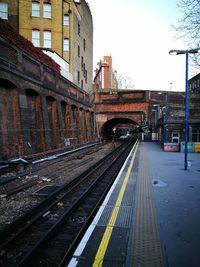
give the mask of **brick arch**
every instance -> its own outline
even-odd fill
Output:
[[[86,119],[86,114],[84,109],[82,108],[84,107],[80,107],[79,110],[80,127],[81,135],[81,142],[86,142],[87,140]]]
[[[67,109],[68,103],[66,101],[62,101],[60,102],[61,106],[61,111],[62,119],[61,117],[62,121],[62,127],[61,125],[62,129],[60,130],[65,131],[67,128]]]
[[[67,101],[63,100],[60,102],[61,112],[61,137],[64,142],[65,146],[69,145],[70,144],[70,140],[72,136],[71,135],[71,120],[70,109],[71,109],[70,105]]]
[[[19,102],[19,97],[18,93],[19,91],[15,84],[12,83],[8,80],[0,79],[0,159],[7,159],[14,156],[23,154],[22,132],[21,125],[20,111]]]
[[[146,112],[142,110],[138,111],[126,111],[122,112],[122,110],[120,113],[120,111],[116,113],[107,114],[107,120],[118,119],[125,119],[133,121],[136,123],[138,123],[142,120],[146,120],[147,116]]]
[[[92,115],[90,110],[86,110],[86,128],[87,140],[92,140],[93,131],[92,126],[93,126],[92,121],[91,119]]]
[[[133,120],[129,118],[120,117],[120,116],[116,118],[113,118],[107,121],[103,124],[99,130],[99,134],[102,139],[109,139],[113,137],[114,133],[113,129],[117,127],[126,127],[134,129],[132,130],[136,132],[137,132],[139,128],[138,123]]]
[[[27,105],[26,110],[26,125],[23,126],[25,126],[26,138],[28,142],[26,147],[27,153],[36,153],[41,152],[45,150],[45,142],[44,123],[42,113],[42,105],[41,98],[40,94],[36,91],[32,89],[27,89],[25,92]]]
[[[46,96],[46,110],[47,114],[46,129],[47,140],[49,148],[52,149],[59,148],[61,145],[61,140],[59,131],[58,112],[57,106],[57,102],[55,98],[51,96]]]
[[[80,124],[79,111],[78,106],[77,106],[73,104],[71,106],[71,126],[73,131],[73,135],[74,141],[75,143],[79,143],[80,135],[81,135],[80,128]]]

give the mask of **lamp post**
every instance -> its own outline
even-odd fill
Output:
[[[152,110],[154,113],[154,125],[153,123],[154,127],[153,126],[154,129],[155,134],[157,132],[157,128],[158,114],[158,110],[160,106],[159,104],[153,104],[152,106]]]
[[[187,151],[188,133],[188,98],[188,68],[189,58],[189,54],[193,54],[198,53],[200,52],[200,48],[195,48],[197,49],[183,50],[170,50],[169,53],[171,55],[176,55],[185,54],[186,56],[186,67],[185,84],[185,147],[184,168],[186,171],[188,166],[187,157]]]
[[[152,133],[156,133],[156,125],[157,115],[156,114],[157,110],[156,109],[152,109],[152,112],[154,112],[153,127],[152,126],[153,130]]]
[[[165,95],[165,112],[163,112],[164,116],[164,136],[163,140],[165,144],[166,143],[168,142],[168,133],[167,135],[168,127],[168,93],[166,92],[158,92],[159,95]]]

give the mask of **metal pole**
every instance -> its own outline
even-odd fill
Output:
[[[156,117],[157,117],[156,114],[157,110],[155,108],[154,115],[154,132],[156,132],[156,120],[157,122]]]
[[[166,107],[164,108],[163,106],[163,111],[164,125],[164,132],[163,139],[163,143],[166,143]]]
[[[165,141],[167,144],[168,140],[168,95],[166,91],[165,94],[165,107],[166,105],[165,112]]]
[[[186,72],[185,89],[185,155],[184,164],[184,168],[186,171],[188,166],[187,155],[188,150],[187,148],[188,132],[188,59],[189,53],[187,49],[186,52]]]

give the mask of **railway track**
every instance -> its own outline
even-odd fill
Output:
[[[94,215],[100,204],[103,200],[127,156],[132,146],[129,144],[124,144],[119,147],[71,182],[64,185],[53,193],[45,200],[36,207],[14,222],[7,228],[0,232],[1,245],[0,246],[0,254],[1,256],[0,265],[5,266],[63,266],[69,259],[72,253]]]
[[[66,158],[71,159],[75,158],[88,153],[92,152],[93,150],[97,150],[101,148],[102,144],[101,144],[97,142],[87,145],[78,147],[70,150],[58,152],[52,153],[46,155],[28,158],[24,161],[28,162],[23,166],[25,167],[24,171],[18,171],[16,170],[16,166],[21,165],[23,165],[23,162],[17,160],[17,158],[12,164],[12,161],[9,161],[11,165],[11,166],[8,167],[10,168],[7,173],[0,170],[0,186],[7,183],[24,176],[36,172],[49,166]],[[10,171],[11,168],[12,172],[10,173],[16,173],[13,175],[9,175]]]
[[[0,197],[8,197],[15,194],[25,190],[33,186],[38,185],[41,187],[45,185],[46,181],[50,181],[53,182],[59,175],[63,170],[63,173],[66,169],[69,171],[73,171],[74,166],[70,168],[71,167],[66,166],[59,167],[59,172],[58,170],[56,175],[55,176],[55,172],[50,173],[41,172],[35,175],[31,174],[27,175],[24,177],[20,177],[11,182],[11,181],[1,186],[0,187]],[[91,158],[76,164],[76,168],[78,168],[88,163],[89,163],[90,160],[92,160],[92,156]],[[44,176],[45,177],[44,182],[42,182],[41,177],[42,176]]]
[[[36,159],[34,159],[34,164],[33,166],[32,164],[30,169],[23,172],[17,173],[17,174],[13,176],[3,177],[0,178],[0,196],[2,197],[6,197],[17,193],[32,186],[37,184],[39,182],[39,177],[33,175],[33,174],[45,169],[48,167],[66,160],[66,157],[68,161],[69,161],[75,158],[81,158],[83,155],[93,153],[102,148],[100,144],[96,144],[95,146],[93,145],[88,146],[90,147],[80,148],[77,150],[73,151],[69,151],[54,155],[51,155],[52,159],[50,162],[48,160],[40,161],[41,159],[38,160],[38,164]],[[64,167],[60,167],[59,169],[63,169],[67,167],[65,165]],[[32,179],[31,177],[32,174]]]

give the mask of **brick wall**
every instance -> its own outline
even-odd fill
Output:
[[[90,103],[90,96],[85,92],[47,67],[43,65],[26,54],[18,48],[1,39],[0,46],[0,52],[5,48],[7,53],[1,53],[0,70],[0,160],[13,157],[22,156],[43,152],[54,149],[64,149],[66,144],[64,139],[69,138],[71,144],[76,144],[96,139],[95,127],[91,123],[94,110]],[[83,114],[87,113],[87,118],[86,122]]]

